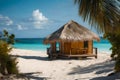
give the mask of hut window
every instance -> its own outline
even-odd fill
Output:
[[[58,41],[56,44],[56,50],[59,51],[60,51],[60,43]]]
[[[84,48],[88,48],[88,41],[84,41]]]

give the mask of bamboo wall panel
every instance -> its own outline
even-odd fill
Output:
[[[71,43],[69,42],[65,42],[64,45],[64,54],[70,54],[71,47]]]
[[[61,47],[62,45],[61,50],[62,54],[64,54],[64,42],[61,42]]]
[[[84,42],[60,42],[60,52],[64,54],[69,54],[76,55],[84,53],[83,51],[84,47]],[[86,51],[86,53],[90,54],[93,53],[93,42],[92,41],[88,41],[88,47]],[[53,44],[52,43],[53,47],[54,52],[55,50],[55,45]]]
[[[93,52],[93,42],[92,41],[88,41],[88,54],[92,54]]]
[[[61,46],[60,44],[61,48],[60,52],[63,54],[64,52],[64,42],[60,42]]]
[[[60,53],[62,52],[62,43],[59,43]]]
[[[84,43],[82,42],[72,42],[71,45],[71,53],[74,54],[81,54],[82,52],[82,50],[80,50],[84,47]]]

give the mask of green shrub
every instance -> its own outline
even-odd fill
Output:
[[[116,60],[115,68],[116,72],[120,72],[120,58]]]
[[[8,53],[13,49],[9,46],[10,45],[5,42],[6,41],[0,40],[0,73],[5,74],[17,74],[18,72],[17,64],[16,60],[17,59],[13,57],[9,54]]]
[[[6,67],[7,67],[8,74],[18,74],[18,67],[16,66],[17,64],[16,58],[14,58],[10,56],[9,56]]]
[[[103,36],[108,39],[112,46],[111,48],[112,52],[111,57],[116,61],[115,66],[115,72],[120,72],[120,34],[107,33]]]

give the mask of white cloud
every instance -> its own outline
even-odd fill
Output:
[[[10,18],[6,16],[0,15],[0,25],[7,25],[8,26],[13,24],[13,22]]]
[[[17,24],[18,31],[19,30],[26,30],[28,28],[21,26],[23,25]]]
[[[39,9],[33,11],[33,16],[34,20],[39,21],[43,21],[48,20],[39,10]]]
[[[39,29],[44,28],[42,26],[46,24],[47,24],[48,20],[48,18],[47,18],[42,14],[43,13],[38,10],[40,9],[36,9],[35,11],[34,9],[32,16],[34,18],[32,18],[35,28]]]
[[[18,24],[18,26],[17,24],[18,30],[23,30],[22,26]]]

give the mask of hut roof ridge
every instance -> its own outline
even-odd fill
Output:
[[[56,31],[52,33],[52,34],[45,38],[45,41],[49,41],[47,42],[52,41],[66,40],[69,41],[67,40],[72,41],[74,40],[75,41],[82,41],[93,40],[94,39],[99,41],[100,40],[99,36],[98,36],[94,33],[88,29],[82,26],[76,22],[72,20],[71,20],[68,22]]]

